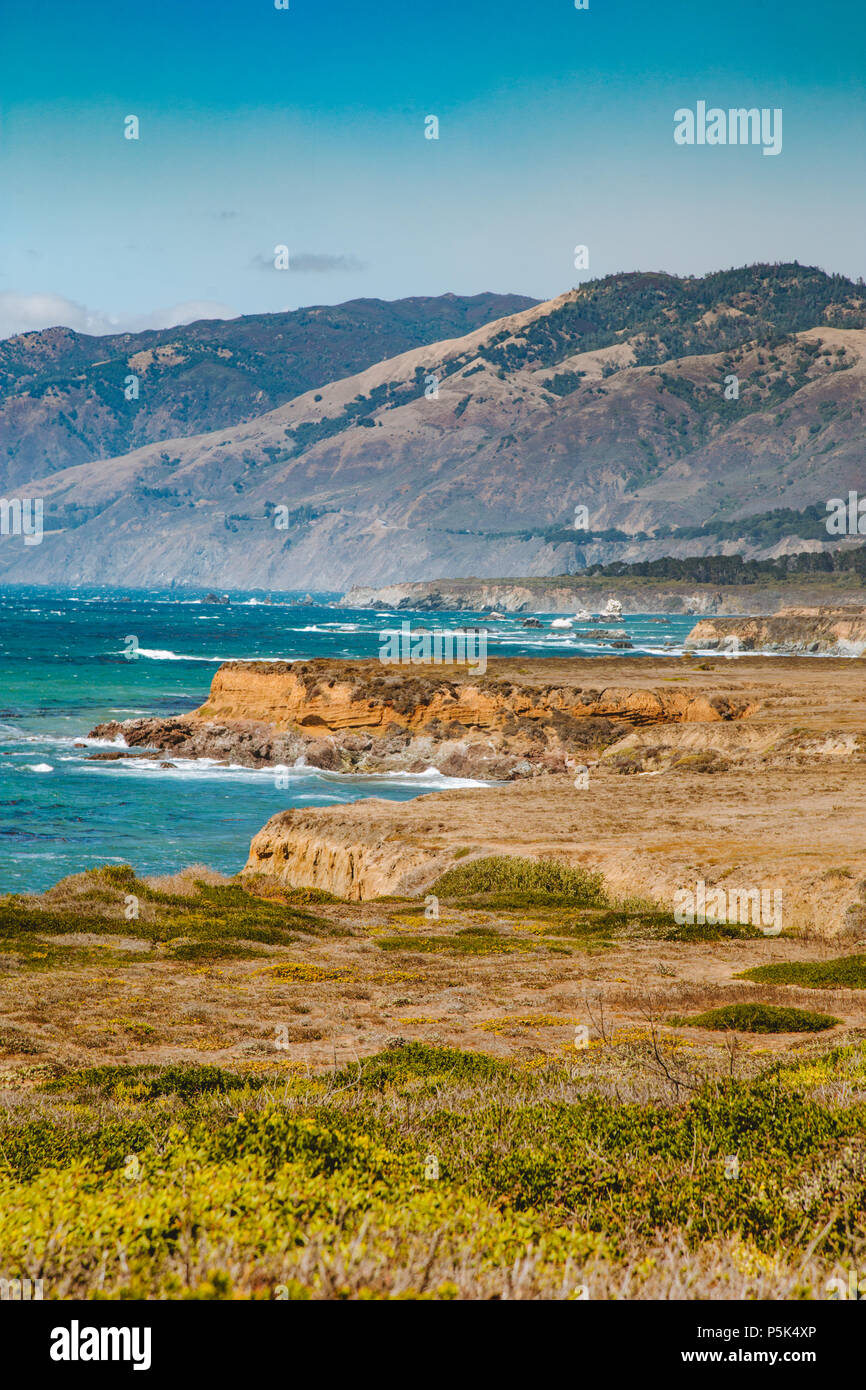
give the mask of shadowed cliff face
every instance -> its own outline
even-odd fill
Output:
[[[826,606],[827,600],[848,602],[843,591],[829,589],[830,574],[786,578],[784,582],[769,577],[750,583],[652,579],[627,573],[616,577],[576,573],[551,579],[484,581],[469,579],[450,579],[410,582],[377,587],[357,586],[343,596],[339,605],[346,608],[432,613],[468,612],[476,615],[491,609],[504,613],[573,613],[582,607],[596,612],[614,594],[621,602],[624,614],[658,613],[700,615],[781,615],[797,606],[806,610]],[[863,608],[858,576],[852,575],[849,582],[850,603],[849,616]]]

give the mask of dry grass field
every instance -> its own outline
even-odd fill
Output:
[[[684,927],[655,903],[618,898],[598,875],[559,863],[496,860],[459,862],[425,897],[352,902],[246,875],[241,883],[196,867],[171,879],[139,881],[131,869],[112,867],[67,879],[42,896],[0,899],[0,1274],[42,1279],[49,1296],[332,1298],[826,1297],[827,1280],[863,1266],[866,1146],[866,956],[813,935],[768,937],[748,926]]]

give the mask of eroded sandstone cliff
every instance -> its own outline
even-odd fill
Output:
[[[486,790],[470,789],[436,792],[404,804],[374,798],[338,808],[292,809],[272,817],[253,840],[245,872],[270,876],[283,884],[321,888],[360,901],[383,895],[426,895],[444,870],[475,857],[498,855],[556,859],[602,872],[610,895],[622,898],[637,896],[673,909],[677,893],[702,881],[711,888],[780,892],[783,928],[854,941],[866,939],[866,751],[838,755],[830,764],[814,759],[795,768],[774,769],[757,758],[716,771],[684,762],[660,774],[622,779],[613,767],[592,767],[587,787],[580,789],[565,775]]]
[[[468,789],[435,793],[402,805],[376,798],[339,808],[290,809],[272,818],[253,839],[247,869],[294,885],[320,887],[353,899],[426,892],[445,869],[472,856],[495,854],[557,858],[601,870],[613,894],[643,896],[671,908],[676,893],[700,881],[727,889],[771,889],[783,895],[785,928],[856,940],[866,937],[866,693],[859,663],[846,660],[742,657],[685,671],[681,662],[603,663],[604,670],[619,674],[617,702],[640,714],[666,714],[669,718],[609,721],[618,735],[601,748],[583,750],[583,777],[552,769],[547,777],[486,790]],[[580,702],[594,711],[614,699],[608,686]],[[559,687],[557,697],[575,707],[578,696]],[[519,695],[537,709],[541,698],[524,690]]]
[[[171,758],[208,755],[259,766],[303,758],[311,765],[361,773],[436,766],[449,775],[503,780],[510,785],[449,790],[402,803],[373,798],[343,807],[287,810],[272,818],[252,841],[247,869],[293,885],[323,888],[352,899],[425,892],[446,867],[471,855],[498,854],[560,858],[602,870],[612,893],[643,896],[671,907],[675,893],[698,879],[734,889],[777,888],[784,894],[786,925],[825,934],[866,934],[866,692],[860,661],[743,656],[730,660],[494,661],[483,678],[454,669],[386,670],[374,662],[228,663],[217,672],[207,704],[190,716],[99,726],[101,735],[122,735],[129,748],[155,747]]]
[[[861,656],[866,650],[866,608],[789,606],[772,616],[743,618],[731,616],[701,619],[690,632],[685,643],[686,650],[763,651],[785,653],[814,653],[843,656]]]
[[[172,719],[143,719],[97,726],[95,736],[122,737],[130,748],[151,747],[178,757],[214,757],[257,767],[302,761],[321,768],[355,772],[420,771],[433,766],[447,775],[495,780],[562,771],[575,759],[583,762],[639,727],[683,723],[716,723],[749,717],[760,697],[731,690],[714,679],[682,687],[679,675],[666,680],[639,679],[640,664],[628,663],[624,671],[611,663],[535,662],[529,666],[498,660],[483,677],[455,667],[388,668],[375,661],[321,660],[293,663],[227,662],[215,673],[208,702],[193,714]]]

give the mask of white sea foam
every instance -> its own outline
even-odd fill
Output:
[[[26,743],[41,742],[45,741],[37,735],[28,734],[13,724],[0,723],[0,742],[19,742]]]
[[[139,757],[107,762],[82,762],[73,770],[83,772],[94,772],[140,776],[154,773],[173,778],[212,780],[230,777],[234,780],[255,783],[274,782],[278,771],[291,782],[331,783],[337,786],[387,786],[391,784],[437,789],[484,787],[492,785],[486,781],[446,776],[433,766],[418,773],[399,771],[376,773],[340,773],[308,766],[299,760],[292,766],[252,768],[241,764],[227,763],[211,758],[184,759],[167,756]],[[320,794],[316,792],[311,794],[316,800]]]
[[[154,660],[168,660],[214,662],[232,659],[219,656],[198,656],[186,654],[179,654],[169,649],[150,649],[139,646],[136,650],[136,656]]]
[[[283,662],[291,662],[303,658],[279,656],[244,656],[240,657],[221,655],[208,656],[177,653],[169,649],[151,649],[140,647],[136,650],[136,656],[158,661],[180,661],[209,663],[213,664],[231,661],[264,662],[274,663]],[[114,654],[125,655],[125,651],[121,651]]]
[[[65,745],[81,744],[89,748],[107,748],[126,749],[128,746],[123,736],[119,734],[111,739],[86,736],[78,736],[74,739],[64,738],[55,741]]]
[[[316,772],[324,781],[335,780],[342,782],[353,781],[363,785],[396,783],[403,785],[435,786],[436,788],[483,787],[490,786],[492,782],[481,780],[447,776],[432,766],[421,772],[395,771],[369,774],[351,773],[338,773],[330,771],[314,769],[305,769],[309,772]]]

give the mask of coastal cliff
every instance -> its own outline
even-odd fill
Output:
[[[745,703],[699,690],[674,690],[626,683],[599,688],[583,684],[583,670],[577,676],[568,661],[534,663],[535,678],[548,672],[554,679],[542,684],[528,679],[508,662],[491,662],[491,675],[476,677],[461,668],[411,668],[387,668],[375,661],[342,662],[323,660],[291,664],[225,662],[214,675],[209,700],[195,714],[200,719],[250,718],[269,721],[278,729],[334,733],[344,730],[382,731],[393,725],[415,730],[454,720],[469,729],[500,730],[510,717],[543,722],[560,715],[576,720],[607,718],[639,723],[705,721],[736,717],[745,712]],[[555,674],[569,677],[560,684]]]
[[[616,898],[640,898],[672,909],[677,893],[704,880],[708,890],[769,888],[781,894],[783,927],[823,938],[866,939],[866,848],[854,822],[866,812],[866,755],[856,760],[838,756],[831,761],[833,790],[828,785],[827,759],[801,760],[795,779],[756,757],[710,776],[701,775],[701,764],[684,756],[673,762],[662,781],[631,776],[626,788],[615,766],[592,767],[588,786],[580,792],[567,776],[494,788],[441,791],[401,804],[374,798],[341,807],[287,810],[271,818],[252,840],[245,874],[270,878],[281,885],[316,887],[357,902],[384,896],[425,896],[446,869],[486,855],[549,859],[601,872],[608,891]],[[810,806],[810,819],[792,816],[792,787]],[[854,803],[840,816],[836,799],[841,785]]]
[[[742,651],[765,651],[783,653],[804,653],[843,656],[861,656],[866,649],[866,608],[797,607],[789,606],[772,616],[751,618],[723,617],[700,620],[687,636],[685,650],[712,650],[725,648]]]
[[[545,778],[514,778],[505,786],[442,791],[400,804],[375,797],[338,808],[291,808],[272,817],[253,838],[245,872],[286,884],[324,889],[355,901],[386,895],[424,896],[444,871],[471,858],[498,855],[555,859],[601,872],[612,895],[637,896],[670,907],[683,888],[700,880],[717,890],[772,889],[782,895],[785,928],[827,939],[866,939],[866,695],[857,662],[745,657],[685,673],[681,662],[606,662],[619,676],[617,684],[590,695],[572,686],[517,688],[509,699],[536,711],[554,704],[587,711],[587,725],[605,709],[610,729],[605,746],[585,746],[565,769],[549,765]],[[490,707],[479,702],[479,716],[490,729]]]
[[[611,892],[671,905],[674,894],[697,879],[738,890],[773,886],[784,894],[786,926],[823,935],[866,935],[866,735],[866,695],[859,661],[745,656],[690,665],[681,659],[494,660],[483,678],[458,669],[384,669],[377,662],[227,663],[216,672],[208,702],[195,713],[171,720],[140,720],[100,726],[94,734],[119,740],[109,757],[127,756],[140,748],[159,748],[168,759],[208,756],[259,767],[302,760],[310,766],[357,773],[438,770],[449,776],[493,783],[437,792],[402,803],[376,797],[331,809],[292,808],[274,815],[252,840],[246,871],[297,887],[322,888],[349,899],[423,893],[454,862],[486,854],[550,857],[602,871]]]
[[[712,678],[690,687],[648,679],[640,663],[594,662],[591,668],[565,660],[534,662],[493,661],[484,677],[458,667],[388,668],[375,661],[320,660],[294,663],[227,662],[215,672],[208,701],[195,713],[171,719],[143,719],[99,725],[92,735],[122,740],[128,749],[155,748],[174,757],[213,757],[258,767],[298,762],[328,770],[369,773],[395,771],[421,772],[432,767],[451,777],[500,780],[565,771],[571,761],[582,763],[636,728],[666,724],[713,723],[748,717],[755,702]],[[93,757],[123,757],[122,749]],[[679,668],[671,661],[670,676]]]
[[[579,608],[600,612],[610,598],[618,598],[626,614],[662,613],[694,615],[780,613],[792,605],[811,606],[841,600],[862,608],[862,593],[853,582],[849,590],[828,589],[828,584],[810,580],[787,580],[784,584],[772,582],[714,584],[683,580],[648,579],[626,574],[619,576],[587,576],[579,572],[555,577],[488,580],[465,578],[396,583],[380,587],[355,586],[340,599],[340,606],[351,609],[385,609],[393,611],[445,612],[572,613]]]

